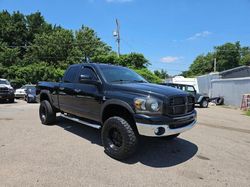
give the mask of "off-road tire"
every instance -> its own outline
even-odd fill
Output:
[[[52,106],[51,105],[49,101],[45,100],[43,101],[42,101],[40,105],[39,112],[40,119],[42,123],[42,124],[46,125],[50,125],[55,122],[56,118],[56,112],[54,111]]]
[[[200,102],[200,107],[205,108],[209,107],[208,106],[208,99],[205,98],[201,100],[203,101]]]
[[[124,119],[120,117],[114,116],[116,117],[111,117],[105,121],[103,126],[101,136],[102,134],[102,141],[105,151],[105,153],[109,155],[109,156],[118,160],[122,160],[129,157],[131,155],[136,151],[137,143],[138,139],[135,132],[134,133],[133,129],[128,122]],[[117,142],[115,143],[113,134],[113,133],[117,131],[119,135],[118,136],[120,141],[120,145],[117,145]]]
[[[10,104],[11,103],[14,103],[16,101],[14,100],[16,99],[12,98],[8,100]]]

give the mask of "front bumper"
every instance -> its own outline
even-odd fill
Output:
[[[164,116],[157,117],[153,117],[142,115],[135,115],[137,129],[139,134],[144,136],[155,137],[162,137],[181,133],[189,130],[195,126],[196,124],[196,117],[197,115],[195,110],[193,113],[188,115],[179,117],[171,118]]]
[[[0,99],[13,99],[14,97],[14,93],[0,93]]]
[[[15,97],[18,98],[24,98],[25,97],[25,93],[15,93]]]

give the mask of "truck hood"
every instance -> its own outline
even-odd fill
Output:
[[[4,84],[0,84],[0,88],[6,88],[7,87],[9,89],[13,89],[10,85]]]
[[[144,94],[151,95],[155,95],[163,97],[167,97],[179,95],[188,95],[187,93],[181,90],[167,86],[160,85],[148,83],[128,83],[126,84],[115,84],[114,86],[117,88],[121,89],[121,90],[130,92]]]

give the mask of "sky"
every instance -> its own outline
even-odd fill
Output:
[[[115,19],[119,19],[121,31],[121,53],[139,52],[144,54],[151,64],[148,68],[152,70],[164,69],[171,75],[176,75],[186,70],[198,55],[213,51],[214,46],[221,45],[227,42],[234,42],[239,41],[244,46],[250,46],[250,0],[149,0],[51,0],[0,0],[0,10],[17,11],[28,15],[39,10],[49,23],[56,24],[68,29],[77,30],[83,25],[93,28],[101,39],[116,50],[116,45],[115,40],[112,34],[115,29]]]

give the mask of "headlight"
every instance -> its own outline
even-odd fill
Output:
[[[13,88],[9,88],[9,92],[14,92],[14,89]]]
[[[147,113],[151,112],[156,113],[160,113],[162,109],[162,102],[156,99],[148,97],[149,98],[136,98],[134,101],[134,105],[137,112],[142,113]]]

